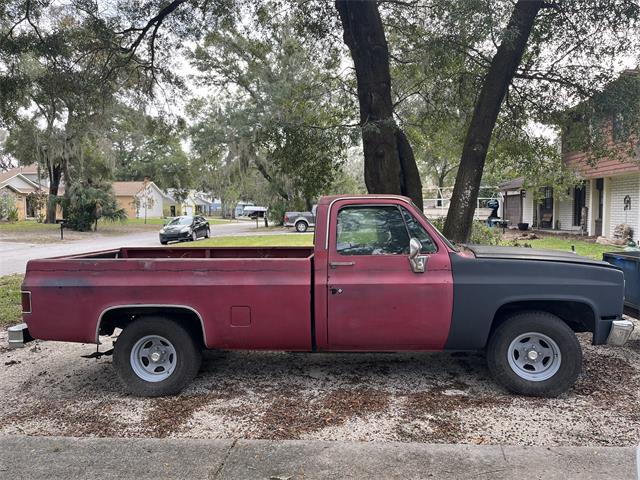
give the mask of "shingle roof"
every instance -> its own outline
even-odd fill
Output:
[[[123,181],[121,182],[112,182],[113,189],[116,196],[133,196],[139,193],[144,187],[144,181]]]
[[[505,191],[522,189],[522,188],[524,184],[524,177],[520,177],[515,179],[501,183],[498,186],[500,190]]]

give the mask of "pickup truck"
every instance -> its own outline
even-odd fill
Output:
[[[317,208],[315,204],[310,212],[297,212],[293,211],[285,212],[283,223],[284,227],[295,227],[296,231],[302,233],[306,232],[311,227],[315,227]]]
[[[310,352],[485,351],[489,368],[496,381],[514,393],[536,396],[557,396],[571,387],[581,372],[582,352],[575,332],[591,332],[593,344],[625,344],[634,325],[623,317],[623,273],[613,265],[569,253],[510,247],[453,246],[406,197],[388,195],[328,196],[319,201],[314,247],[230,248],[125,248],[28,262],[22,290],[23,324],[10,328],[9,341],[14,347],[35,339],[100,344],[100,336],[118,334],[113,351],[113,364],[126,389],[138,396],[176,395],[198,375],[203,349],[277,350]]]

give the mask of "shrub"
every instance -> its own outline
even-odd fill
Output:
[[[0,221],[5,221],[14,222],[18,220],[18,209],[17,209],[14,195],[10,193],[5,191],[0,194]]]
[[[67,194],[63,199],[62,203],[67,224],[72,229],[80,231],[89,231],[96,224],[98,219],[103,218],[111,221],[126,220],[126,214],[124,209],[118,208],[115,196],[112,188],[110,184],[103,182],[93,182],[89,180],[79,182],[75,183],[69,187]]]
[[[486,245],[499,245],[501,238],[500,229],[495,227],[493,228],[488,227],[483,221],[473,221],[472,230],[470,238],[467,243],[471,244]],[[431,223],[441,232],[444,230],[445,217],[440,217],[436,218],[430,219]]]

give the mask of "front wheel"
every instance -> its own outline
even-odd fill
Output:
[[[129,392],[137,396],[154,397],[178,394],[191,382],[198,372],[201,362],[201,350],[188,332],[177,323],[162,317],[147,317],[136,320],[125,328],[115,342],[113,364],[120,380]]]
[[[532,311],[513,315],[500,325],[491,336],[487,349],[488,367],[496,381],[512,392],[528,396],[555,397],[571,388],[579,376],[582,365],[582,351],[576,336],[566,323],[556,316],[545,312]]]
[[[197,234],[198,233],[194,230],[191,235],[191,241],[197,241],[198,238]]]

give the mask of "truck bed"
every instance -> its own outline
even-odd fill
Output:
[[[28,263],[23,289],[31,292],[31,313],[25,316],[31,333],[37,338],[96,343],[100,322],[119,313],[121,308],[149,308],[165,306],[184,308],[197,315],[203,328],[206,347],[213,348],[311,350],[311,279],[313,252],[312,247],[228,248],[158,248],[126,248],[32,261]]]

